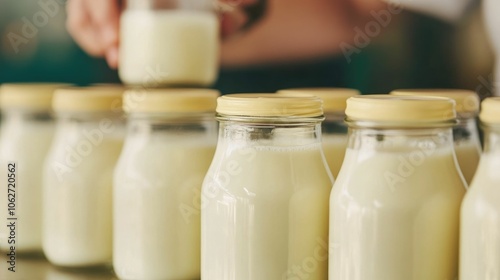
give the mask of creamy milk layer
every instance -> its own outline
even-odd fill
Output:
[[[129,10],[124,12],[121,19],[121,41],[119,75],[125,83],[155,86],[170,84],[185,85],[210,85],[216,78],[218,66],[218,46],[219,42],[218,29],[218,19],[216,15],[210,12],[194,11],[165,11]]]
[[[121,279],[200,279],[200,250],[201,186],[215,151],[215,143],[208,142],[198,134],[175,136],[156,133],[152,135],[136,136],[128,138],[115,172],[114,199],[114,224],[115,228],[114,239],[114,270]]]
[[[433,280],[456,279],[458,272],[459,207],[465,188],[450,149],[413,151],[396,149],[369,154],[350,149],[347,150],[345,162],[334,186],[331,199],[330,226],[330,272],[329,279],[360,280]]]
[[[328,198],[332,183],[329,174],[325,168],[320,144],[297,147],[286,147],[280,148],[264,146],[245,148],[219,143],[218,151],[211,166],[203,185],[203,194],[207,201],[202,210],[202,278],[206,280],[229,280],[282,279],[300,279],[306,275],[309,280],[323,280],[327,278]]]
[[[15,246],[17,252],[41,251],[42,247],[42,173],[43,165],[45,157],[50,147],[54,132],[54,125],[50,122],[33,122],[20,124],[15,122],[6,122],[3,128],[2,134],[0,156],[0,166],[6,169],[0,172],[0,180],[4,182],[5,189],[0,192],[0,197],[2,208],[0,212],[0,219],[7,222],[7,164],[10,162],[16,162],[16,208],[15,213],[18,218],[17,223],[16,243]],[[7,239],[9,235],[7,226],[0,226],[0,249],[6,250],[13,244],[8,244]]]
[[[462,206],[461,235],[461,247],[460,280],[473,280],[500,279],[500,236],[500,152],[483,155],[478,168],[477,173],[472,182],[471,187],[465,198]]]
[[[45,165],[44,188],[43,198],[44,202],[43,247],[46,257],[53,263],[60,266],[82,266],[101,265],[111,262],[112,258],[112,185],[113,171],[122,147],[122,141],[119,136],[107,135],[101,140],[89,145],[90,149],[82,149],[83,143],[89,143],[84,135],[76,135],[67,130],[59,130]],[[70,134],[74,137],[66,137]]]
[[[332,134],[334,135],[323,135],[322,139],[323,143],[323,150],[332,175],[336,178],[340,170],[344,159],[345,153],[348,143],[348,135]]]

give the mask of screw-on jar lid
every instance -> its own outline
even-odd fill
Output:
[[[361,95],[360,91],[355,89],[341,88],[299,88],[297,89],[293,89],[281,90],[277,92],[280,94],[305,94],[317,96],[323,100],[323,111],[326,113],[344,113],[346,107],[346,103],[347,99],[351,97]]]
[[[482,103],[482,107],[480,115],[480,118],[483,123],[490,124],[500,124],[500,97],[491,97],[493,98],[489,98],[485,99]]]
[[[121,86],[111,87],[113,86],[92,86],[90,87],[75,87],[56,90],[54,97],[53,104],[54,111],[59,113],[64,112],[120,112],[122,109],[122,99],[125,88]]]
[[[0,96],[0,107],[3,109],[11,109],[9,108],[43,111],[49,111],[51,108],[54,91],[59,88],[71,86],[69,84],[55,83],[27,83],[25,84],[3,84],[0,88],[1,93]]]
[[[291,96],[276,94],[233,94],[223,96],[218,99],[217,113],[221,115],[247,117],[323,117],[322,102],[320,98],[313,96]]]
[[[209,89],[197,89],[181,88],[177,89],[171,88],[166,89],[141,89],[127,90],[124,96],[124,110],[128,113],[191,113],[214,112],[217,104],[217,99],[220,95],[220,91]]]
[[[381,122],[389,126],[403,125],[414,126],[424,126],[431,123],[447,122],[452,121],[456,118],[455,108],[455,103],[452,99],[439,97],[417,96],[368,95],[352,97],[347,100],[347,106],[346,113],[348,120],[354,121]]]
[[[456,103],[456,109],[457,113],[476,113],[479,111],[480,101],[479,96],[475,92],[470,90],[454,89],[407,89],[403,90],[396,90],[391,92],[392,95],[405,96],[425,96],[444,97],[453,99]]]

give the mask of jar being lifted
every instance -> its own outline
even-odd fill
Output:
[[[218,39],[219,22],[210,0],[126,0],[126,7],[121,19],[121,44],[119,70],[120,77],[126,84],[144,85],[150,87],[158,87],[168,85],[193,85],[206,86],[212,84],[216,78],[218,66]]]

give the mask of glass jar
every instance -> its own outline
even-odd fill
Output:
[[[202,280],[215,280],[293,279],[305,275],[312,280],[321,280],[327,277],[328,198],[332,184],[332,178],[324,159],[321,143],[321,123],[323,116],[320,99],[316,97],[293,97],[270,94],[235,94],[218,98],[219,139],[215,156],[203,184],[202,193]]]
[[[500,239],[500,116],[500,98],[487,98],[482,105],[481,120],[484,126],[485,138],[485,148],[475,177],[472,182],[470,191],[466,195],[462,206],[461,235],[461,242],[460,279],[467,280],[500,279]]]
[[[48,155],[44,166],[43,215],[43,250],[49,261],[57,266],[72,267],[79,267],[109,265],[112,260],[112,176],[114,167],[122,147],[124,129],[121,102],[124,89],[120,87],[90,87],[88,88],[72,88],[55,91],[53,107],[57,115],[56,132],[52,147]]]
[[[323,99],[323,108],[325,115],[325,120],[322,124],[322,138],[323,148],[328,165],[332,174],[335,178],[337,177],[343,162],[348,142],[347,127],[344,121],[345,117],[346,100],[351,97],[362,94],[357,90],[344,88],[312,88],[310,89],[300,89],[282,90],[277,93],[286,94],[295,94],[293,93],[314,95]]]
[[[42,226],[42,217],[41,213],[42,205],[41,195],[42,191],[42,167],[44,159],[50,147],[54,132],[54,123],[51,112],[51,102],[54,90],[65,85],[61,84],[4,84],[1,88],[0,102],[3,113],[3,117],[0,150],[0,165],[2,169],[0,173],[0,179],[2,183],[2,190],[0,194],[0,220],[13,226],[8,227],[4,225],[0,227],[0,249],[10,253],[12,250],[16,253],[40,253],[42,248],[41,234]]]
[[[219,23],[212,1],[208,0],[127,0],[124,12],[121,19],[120,55],[119,72],[121,80],[127,84],[144,85],[151,87],[158,87],[168,85],[210,85],[215,81],[218,69]]]
[[[217,138],[217,126],[215,120],[216,99],[219,95],[218,91],[201,89],[161,89],[144,91],[132,90],[125,93],[124,106],[129,115],[128,130],[124,147],[115,171],[114,188],[114,269],[120,279],[200,279],[201,201],[201,185],[214,155]]]
[[[452,127],[455,123],[454,101],[445,98],[371,95],[350,98],[347,102],[346,116],[349,127],[349,143],[342,169],[334,185],[330,202],[330,279],[357,280],[361,279],[380,280],[431,280],[456,279],[458,272],[459,207],[467,187],[456,162],[453,145]]]
[[[453,99],[456,103],[457,118],[458,122],[453,129],[454,143],[456,155],[460,168],[468,184],[470,184],[473,178],[480,160],[481,150],[481,146],[476,119],[479,111],[480,102],[479,97],[474,91],[449,89],[425,89],[423,90],[400,90],[394,91],[390,94],[403,96],[404,95],[412,95],[444,97]]]

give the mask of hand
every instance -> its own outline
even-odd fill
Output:
[[[121,0],[68,0],[67,7],[68,20],[67,21],[67,28],[69,32],[80,46],[89,54],[96,57],[105,57],[110,67],[116,68],[118,64],[119,28],[119,19],[121,11]]]
[[[295,61],[316,59],[341,53],[341,43],[351,43],[354,37],[354,28],[358,26],[364,26],[368,20],[372,20],[370,12],[385,8],[385,3],[381,0],[267,0],[267,10],[263,19],[246,32],[239,32],[223,41],[221,55],[222,66],[239,67],[254,64],[285,63]]]

